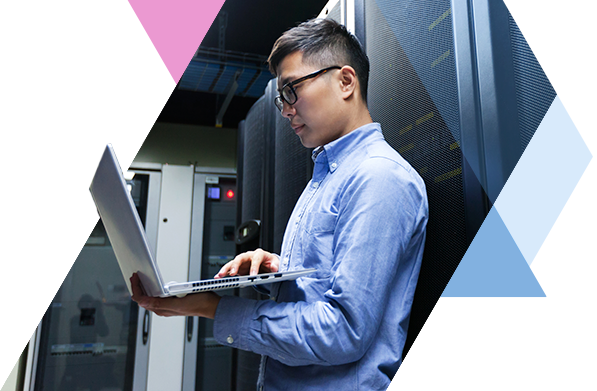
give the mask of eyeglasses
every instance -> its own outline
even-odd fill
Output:
[[[320,70],[285,84],[282,89],[277,91],[281,94],[276,96],[274,100],[275,105],[281,113],[283,110],[283,101],[291,105],[295,104],[298,98],[294,86],[302,82],[316,77],[330,70],[335,69],[340,69],[343,67],[337,66],[332,66]]]

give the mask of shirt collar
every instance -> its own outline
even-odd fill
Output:
[[[372,136],[377,137],[375,136],[383,137],[380,124],[373,122],[360,127],[341,137],[323,146],[318,147],[313,150],[312,158],[315,163],[320,154],[325,151],[324,155],[327,159],[328,168],[330,172],[334,172],[342,163],[345,158],[353,151],[363,145],[364,140]]]

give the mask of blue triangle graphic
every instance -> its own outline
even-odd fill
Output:
[[[529,267],[523,257],[496,209],[492,208],[449,283],[441,297],[446,298],[597,298],[597,267]]]
[[[560,95],[555,99],[494,205],[497,209],[529,266],[570,267],[597,267],[597,253],[593,244],[596,236],[597,207],[595,203],[597,184],[594,177],[595,149],[597,142],[597,126],[593,114],[597,106],[597,95]]]

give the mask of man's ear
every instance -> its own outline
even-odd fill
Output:
[[[357,85],[358,80],[357,79],[355,70],[350,66],[346,65],[340,69],[339,76],[340,80],[340,86],[342,93],[342,98],[347,99],[354,95]]]

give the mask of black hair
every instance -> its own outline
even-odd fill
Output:
[[[273,75],[277,77],[277,69],[281,62],[289,55],[297,51],[302,52],[304,62],[323,68],[336,65],[343,66],[348,65],[354,68],[360,87],[360,94],[364,102],[367,103],[367,90],[369,74],[369,61],[358,39],[346,29],[346,27],[330,19],[312,19],[298,25],[282,34],[275,43],[268,59],[269,69]]]

